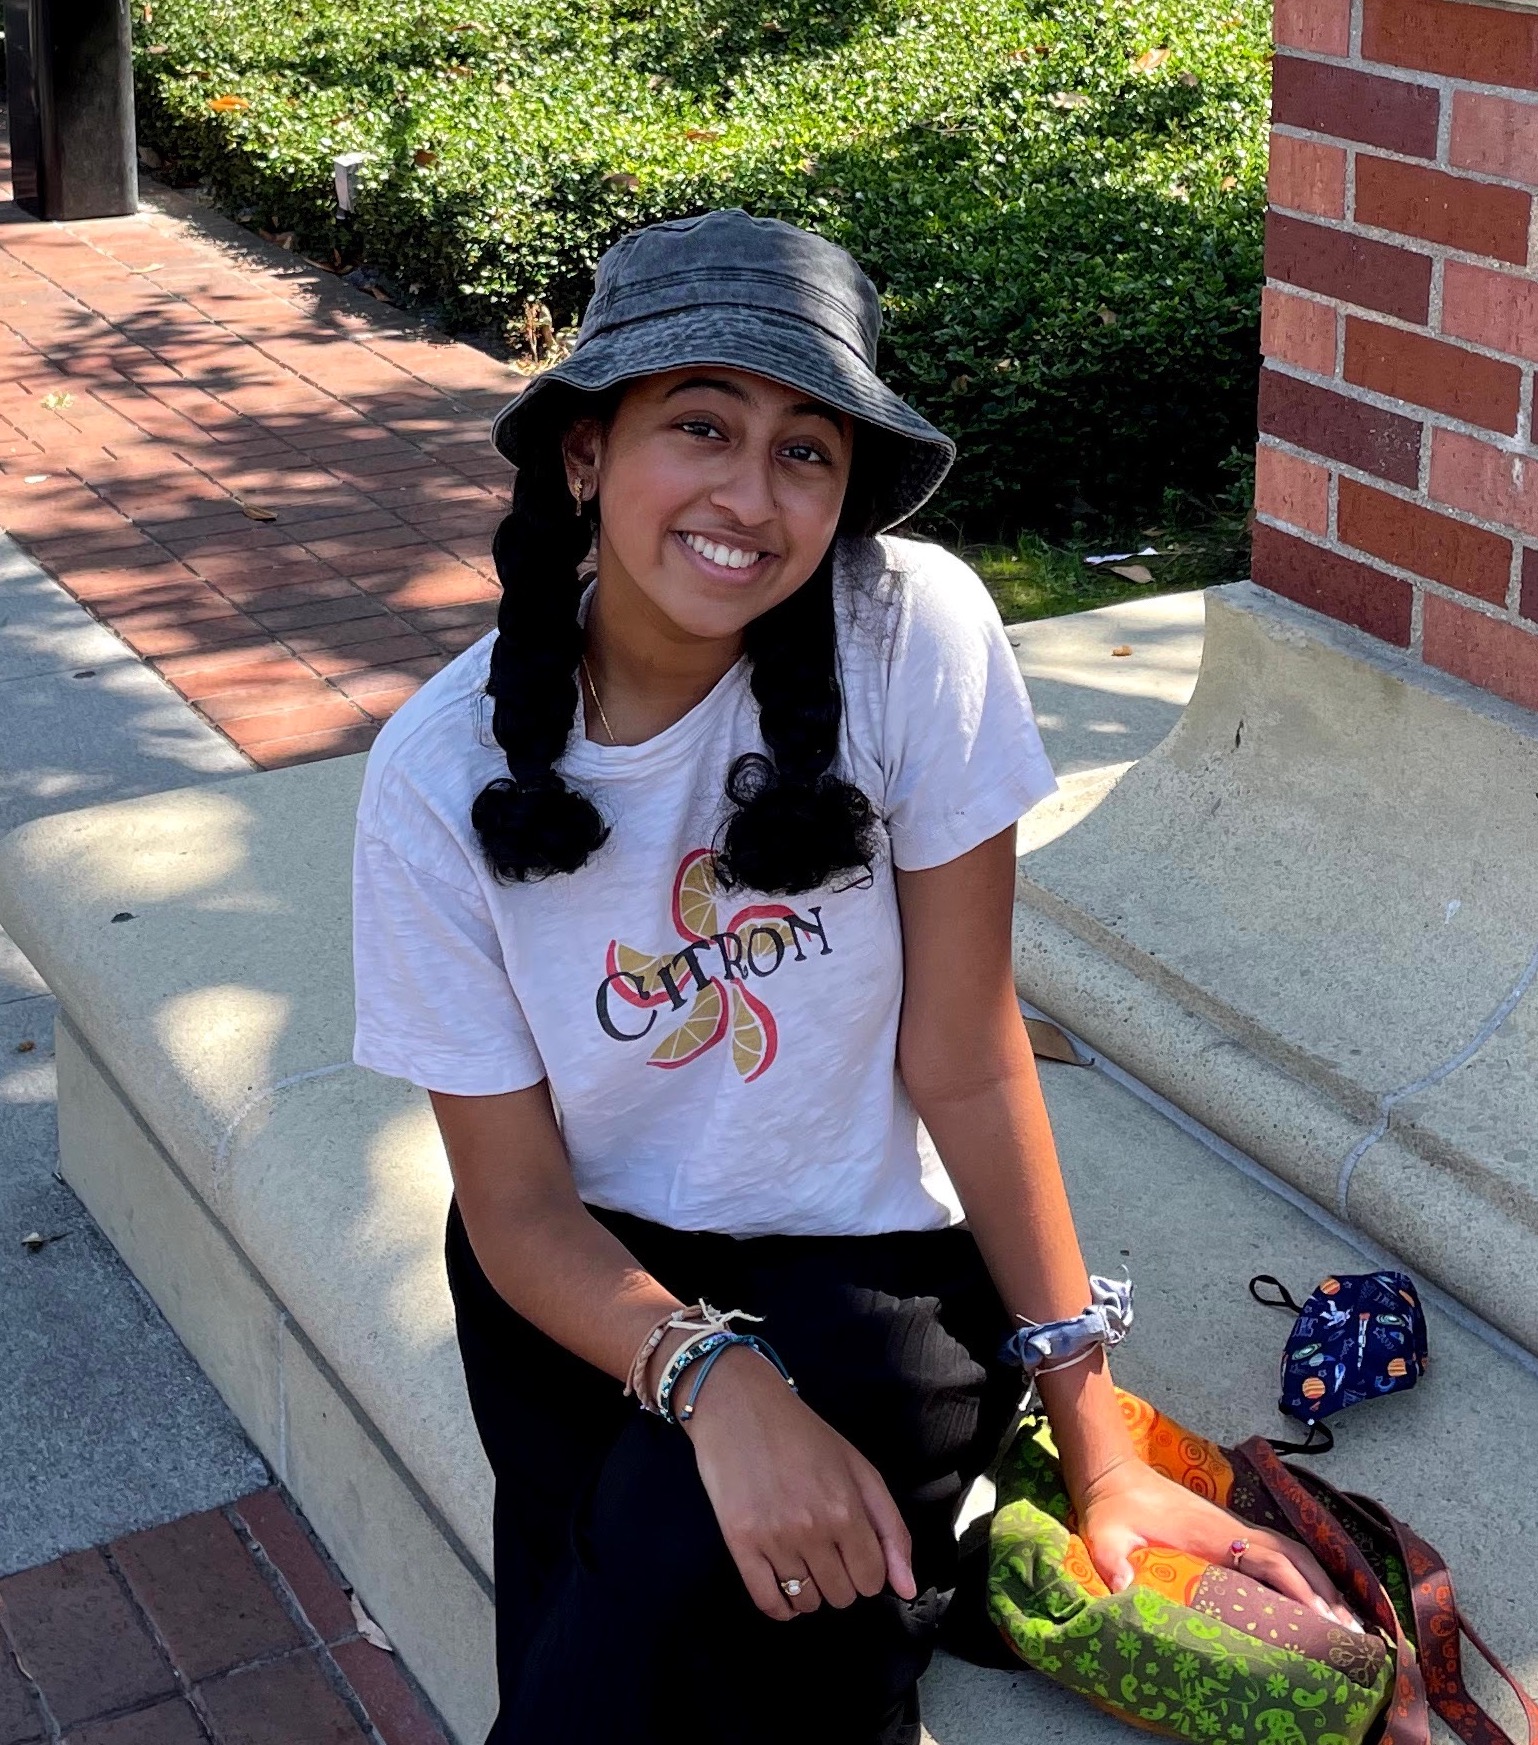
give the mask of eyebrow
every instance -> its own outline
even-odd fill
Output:
[[[708,390],[722,393],[740,402],[747,403],[750,397],[741,387],[726,379],[696,376],[685,379],[667,391],[664,400],[689,392]],[[792,406],[789,410],[792,415],[810,415],[825,419],[842,432],[844,427],[839,414],[820,401],[808,400]]]

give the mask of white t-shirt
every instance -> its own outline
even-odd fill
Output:
[[[682,719],[642,745],[606,746],[586,739],[580,719],[558,768],[612,824],[610,837],[578,873],[502,885],[489,872],[469,820],[474,796],[507,765],[490,732],[489,635],[441,670],[382,729],[368,760],[358,817],[354,887],[357,1063],[431,1089],[468,1096],[511,1092],[548,1078],[581,1197],[676,1228],[734,1233],[849,1234],[941,1227],[960,1218],[959,1204],[898,1077],[895,1052],[904,967],[893,871],[943,865],[1007,827],[1056,786],[1000,615],[974,572],[937,546],[889,538],[841,543],[834,571],[843,713],[841,771],[867,794],[882,822],[872,876],[784,899],[716,888],[709,849],[727,812],[724,776],[737,755],[763,748],[745,659]]]

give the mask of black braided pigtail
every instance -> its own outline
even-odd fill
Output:
[[[842,717],[842,695],[838,675],[833,576],[832,547],[804,586],[747,627],[744,647],[752,662],[751,687],[759,707],[760,729],[768,754],[746,753],[732,762],[725,789],[736,809],[723,829],[717,851],[716,874],[723,885],[788,895],[822,886],[837,874],[869,869],[874,853],[875,814],[867,795],[835,773]]]
[[[578,567],[589,551],[594,526],[591,508],[579,517],[567,488],[560,444],[553,441],[525,459],[517,475],[511,510],[493,536],[493,555],[503,590],[486,691],[493,700],[492,732],[507,761],[509,776],[491,781],[475,799],[470,817],[495,878],[508,883],[578,870],[604,841],[609,831],[591,800],[567,786],[553,767],[564,751],[575,722],[583,638],[577,615],[581,592]]]

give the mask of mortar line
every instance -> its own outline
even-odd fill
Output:
[[[1338,1218],[1312,1199],[1109,1059],[1057,1019],[1022,998],[1017,1001],[1024,1015],[1050,1022],[1066,1036],[1088,1064],[1160,1114],[1266,1191],[1298,1210],[1334,1238],[1355,1251],[1376,1270],[1404,1270],[1404,1262],[1361,1232]],[[1538,1358],[1478,1314],[1428,1280],[1416,1278],[1422,1300],[1532,1376],[1538,1379]]]

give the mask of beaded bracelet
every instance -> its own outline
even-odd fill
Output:
[[[754,1334],[740,1334],[727,1329],[721,1329],[686,1342],[672,1356],[658,1389],[657,1411],[669,1424],[680,1425],[692,1416],[700,1389],[709,1370],[722,1352],[732,1345],[747,1345],[773,1365],[794,1392],[795,1384],[782,1360],[769,1344]],[[676,1414],[672,1406],[672,1397],[684,1373],[697,1363],[700,1367],[687,1401]]]
[[[698,1396],[712,1366],[728,1345],[747,1345],[775,1367],[792,1392],[797,1392],[796,1384],[776,1351],[767,1342],[752,1334],[730,1334],[724,1343],[717,1346],[701,1359],[687,1402],[676,1412],[676,1422],[683,1423],[690,1419],[694,1412]]]
[[[671,1398],[678,1381],[692,1363],[723,1347],[729,1342],[745,1336],[733,1334],[730,1329],[716,1329],[704,1332],[684,1341],[671,1355],[657,1388],[656,1411],[665,1421],[676,1424],[677,1420],[672,1411]]]
[[[762,1318],[741,1310],[720,1312],[702,1298],[695,1306],[671,1310],[656,1322],[637,1350],[630,1367],[623,1392],[625,1397],[637,1396],[644,1410],[655,1413],[657,1405],[646,1398],[645,1375],[651,1358],[668,1332],[672,1330],[686,1331],[695,1337],[728,1328],[733,1319],[760,1322]]]

